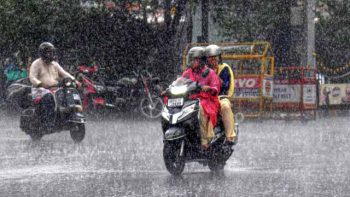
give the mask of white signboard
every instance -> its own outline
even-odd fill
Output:
[[[299,84],[290,85],[284,84],[274,84],[273,95],[273,102],[278,103],[296,103],[301,102],[301,85]]]
[[[316,104],[316,84],[310,84],[308,85],[304,85],[303,88],[303,103],[306,104]]]
[[[333,105],[350,104],[350,84],[321,84],[320,86],[319,97],[320,99],[319,104],[322,105]]]

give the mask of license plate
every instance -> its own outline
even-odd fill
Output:
[[[80,100],[80,98],[79,94],[73,94],[74,101],[75,100]]]
[[[183,100],[185,99],[181,98],[177,98],[173,99],[169,99],[168,102],[168,107],[172,107],[181,106],[183,105]]]

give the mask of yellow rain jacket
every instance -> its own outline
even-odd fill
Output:
[[[231,68],[230,67],[230,66],[225,63],[219,65],[218,69],[217,74],[219,77],[221,82],[220,91],[219,95],[225,95],[229,97],[230,98],[233,96],[234,92],[234,76]]]

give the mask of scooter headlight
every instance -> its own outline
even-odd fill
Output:
[[[187,89],[188,90],[187,86],[178,86],[174,87],[171,87],[170,89],[170,93],[174,95],[178,95],[186,93]]]

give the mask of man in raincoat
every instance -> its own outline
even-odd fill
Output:
[[[200,99],[200,120],[201,142],[202,147],[204,150],[208,149],[210,141],[214,137],[214,133],[213,128],[216,124],[217,116],[219,108],[219,101],[217,96],[220,90],[220,86],[219,79],[213,70],[206,66],[206,58],[204,53],[205,51],[203,47],[194,47],[189,50],[188,55],[188,59],[190,64],[190,68],[185,71],[182,75],[182,77],[188,78],[193,81],[197,81],[201,87],[201,92],[191,97]]]
[[[220,107],[220,111],[222,118],[223,123],[225,128],[226,140],[228,143],[233,144],[237,143],[237,137],[234,128],[234,115],[231,108],[231,103],[229,99],[232,98],[234,91],[234,77],[231,67],[225,63],[222,63],[221,52],[221,48],[216,45],[210,45],[205,48],[205,53],[207,57],[209,67],[213,69],[220,78],[220,91],[219,95]]]
[[[20,68],[21,65],[12,58],[7,58],[5,61],[5,68],[4,73],[6,77],[6,86],[8,86],[15,81],[20,80],[18,79],[26,78],[28,74],[26,68]]]

